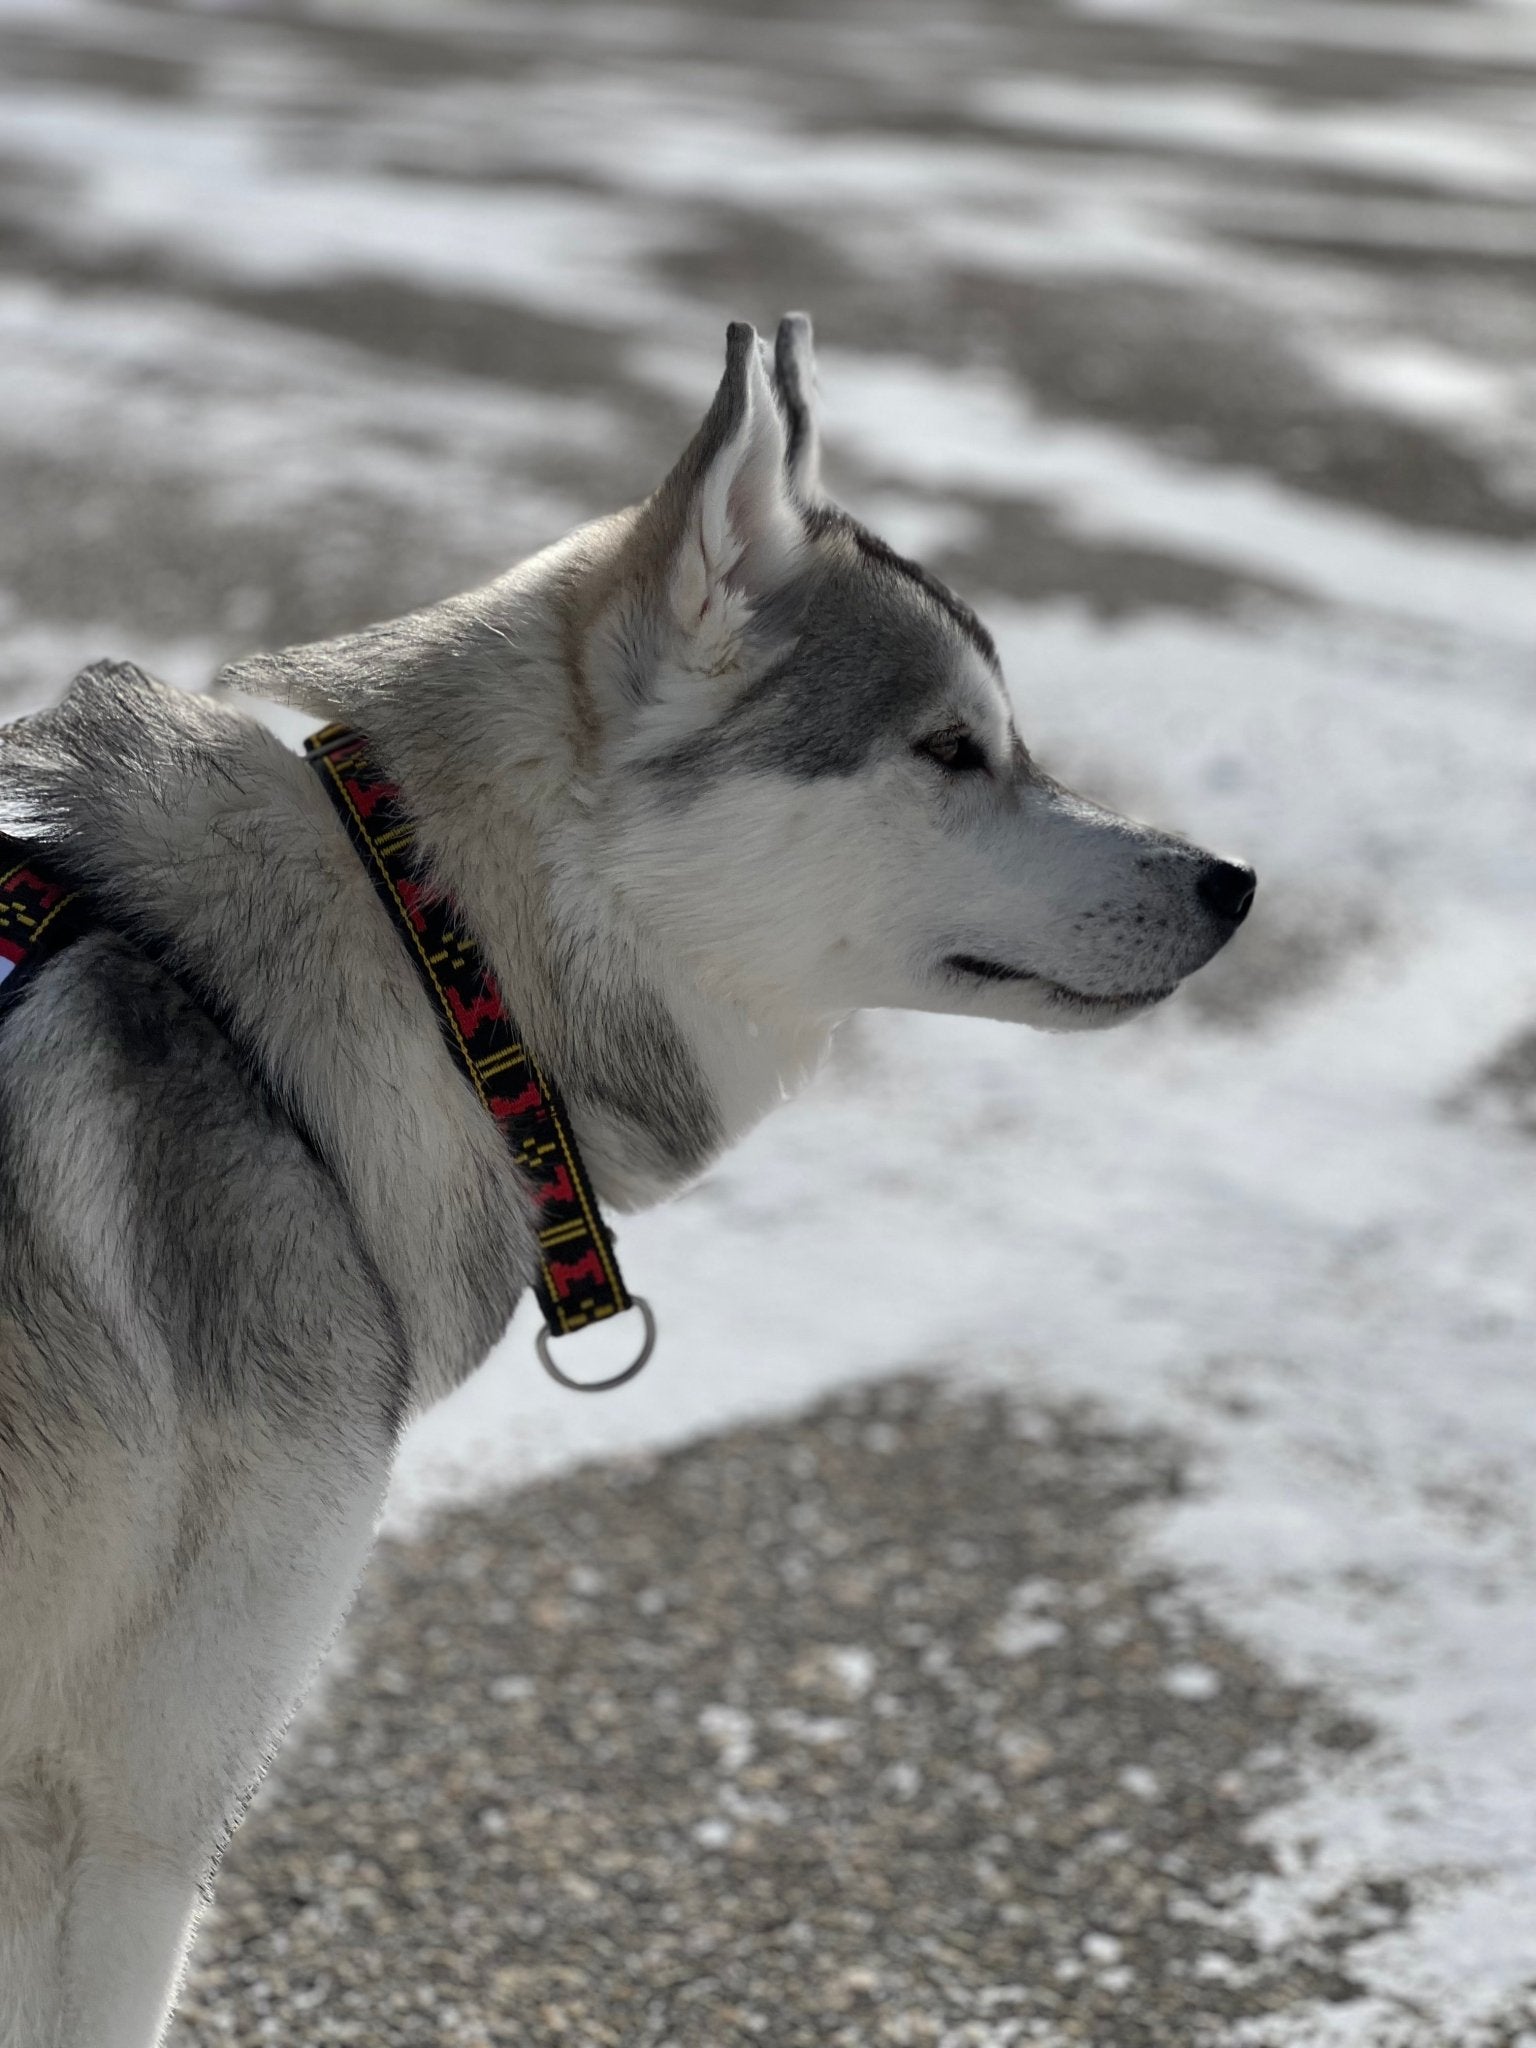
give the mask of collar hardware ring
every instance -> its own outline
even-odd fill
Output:
[[[585,1393],[599,1393],[616,1389],[638,1376],[651,1357],[656,1344],[657,1327],[654,1315],[647,1301],[637,1296],[631,1296],[631,1306],[640,1312],[643,1320],[643,1333],[640,1351],[631,1362],[611,1376],[595,1381],[581,1381],[568,1376],[555,1362],[549,1349],[550,1333],[547,1326],[541,1326],[536,1333],[535,1343],[538,1356],[547,1373],[564,1388]]]

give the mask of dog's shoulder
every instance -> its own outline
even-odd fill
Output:
[[[215,805],[225,814],[302,807],[309,779],[300,760],[254,718],[226,703],[163,685],[131,663],[102,661],[82,670],[57,704],[0,730],[0,829],[24,843],[54,847],[77,873],[94,875],[133,868],[142,862],[175,863]]]

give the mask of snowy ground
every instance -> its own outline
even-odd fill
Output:
[[[1427,0],[1133,0],[863,8],[513,4],[194,9],[3,0],[0,41],[0,651],[12,706],[45,701],[85,658],[121,652],[195,685],[225,653],[358,624],[461,585],[657,479],[713,386],[724,320],[809,304],[822,332],[832,483],[853,507],[956,581],[995,627],[1027,736],[1058,774],[1255,862],[1261,905],[1237,946],[1169,1011],[1117,1035],[1063,1042],[935,1019],[864,1019],[818,1084],[685,1200],[623,1226],[626,1267],[659,1311],[663,1349],[635,1388],[586,1404],[540,1380],[527,1323],[408,1443],[392,1514],[406,1529],[436,1500],[792,1408],[855,1376],[937,1371],[1172,1432],[1193,1459],[1194,1492],[1143,1519],[1144,1550],[1284,1680],[1320,1681],[1378,1732],[1262,1820],[1277,1861],[1234,1910],[1277,1945],[1364,1877],[1406,1883],[1413,1910],[1348,1953],[1365,1995],[1237,2028],[1232,2048],[1450,2048],[1506,2040],[1536,1981],[1536,1399],[1536,838],[1536,6]]]

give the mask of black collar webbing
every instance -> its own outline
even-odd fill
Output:
[[[540,1357],[557,1379],[587,1391],[618,1384],[640,1370],[655,1339],[650,1310],[625,1289],[613,1246],[581,1159],[563,1102],[525,1043],[454,902],[422,876],[413,857],[415,831],[397,786],[380,766],[366,735],[335,724],[307,739],[306,756],[318,773],[431,999],[451,1055],[485,1109],[497,1122],[539,1206],[538,1244],[541,1267],[535,1286],[549,1336],[570,1334],[636,1306],[644,1313],[646,1334],[641,1355],[625,1372],[601,1383],[568,1381],[554,1365],[540,1332]]]

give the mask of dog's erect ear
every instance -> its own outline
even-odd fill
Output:
[[[668,595],[675,618],[687,631],[722,624],[733,599],[751,602],[784,582],[804,544],[804,528],[788,482],[786,429],[754,329],[743,322],[728,328],[726,370],[701,430],[653,501],[673,539]]]
[[[791,488],[803,505],[814,505],[820,498],[819,402],[817,396],[812,323],[803,311],[785,314],[777,330],[774,363],[775,383],[787,430],[786,466]]]

